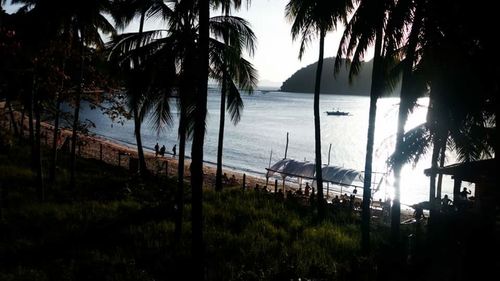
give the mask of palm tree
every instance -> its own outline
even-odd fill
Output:
[[[405,153],[402,149],[404,133],[404,127],[408,118],[408,115],[415,105],[418,97],[422,96],[425,92],[425,87],[420,87],[416,84],[419,82],[414,73],[414,64],[418,60],[417,53],[417,48],[419,37],[422,32],[424,8],[423,10],[423,4],[417,1],[408,0],[410,1],[398,1],[396,5],[391,9],[386,31],[387,53],[391,54],[399,53],[394,48],[404,45],[399,51],[403,50],[404,58],[398,67],[402,73],[402,80],[400,96],[400,104],[399,108],[395,150],[401,156],[395,158],[394,173],[394,201],[396,202],[393,206],[391,213],[391,223],[394,239],[399,235],[400,213],[400,196],[401,172],[404,162],[398,160]],[[411,26],[410,32],[405,39],[403,30],[406,30],[407,26]]]
[[[136,34],[120,34],[120,44],[116,45],[114,49],[121,49],[118,53],[128,49],[128,55],[123,56],[122,60],[131,57],[135,54],[140,56],[140,60],[146,61],[147,56],[159,58],[161,53],[171,62],[180,66],[178,90],[179,95],[178,106],[180,110],[179,139],[179,150],[178,185],[176,199],[177,214],[176,219],[176,238],[180,237],[182,223],[184,154],[186,137],[193,136],[196,129],[196,119],[199,113],[196,108],[199,97],[197,86],[193,81],[198,81],[199,76],[196,71],[200,68],[197,58],[198,43],[200,42],[200,25],[196,25],[198,13],[188,1],[174,2],[168,19],[168,30],[165,30],[166,36],[159,36],[160,31],[153,31],[145,32],[140,36]],[[209,19],[209,24],[215,38],[209,38],[209,64],[207,70],[211,77],[220,81],[226,72],[227,77],[226,82],[229,86],[227,91],[233,96],[238,84],[241,88],[251,88],[255,82],[255,76],[254,71],[250,63],[241,58],[242,46],[251,46],[253,42],[240,44],[238,34],[242,30],[250,34],[243,19],[227,16],[222,16]],[[222,34],[228,34],[228,41],[234,45],[221,43]],[[234,117],[238,118],[240,113],[236,106]],[[193,248],[193,253],[202,250]],[[196,225],[195,218],[196,214],[193,218],[193,224]],[[234,104],[240,104],[237,100]]]
[[[213,39],[211,41],[212,45],[222,47],[221,51],[216,53],[221,56],[211,60],[212,76],[221,84],[221,95],[220,116],[217,159],[216,184],[216,190],[222,191],[222,162],[226,99],[228,103],[227,108],[235,125],[239,122],[243,105],[239,89],[241,89],[251,92],[255,86],[257,82],[255,70],[250,63],[241,57],[242,49],[247,49],[252,56],[255,48],[255,36],[253,32],[246,21],[242,18],[226,15],[224,16],[214,17],[210,19],[210,26],[213,34],[216,34],[224,43],[223,45]]]
[[[308,0],[291,0],[286,7],[286,17],[293,22],[291,31],[293,40],[296,40],[298,36],[301,36],[301,41],[299,53],[299,59],[301,59],[307,45],[315,36],[319,36],[319,56],[316,74],[314,97],[314,114],[315,136],[315,157],[316,171],[315,176],[317,187],[318,213],[320,217],[324,217],[325,202],[323,196],[323,188],[321,146],[320,117],[319,104],[324,51],[324,40],[327,32],[336,29],[337,23],[341,20],[345,22],[347,15],[352,8],[352,1],[338,1],[320,0],[316,1]]]
[[[66,28],[71,31],[71,35],[75,44],[80,51],[81,60],[80,63],[80,75],[74,101],[75,108],[74,113],[73,131],[71,145],[71,157],[70,166],[71,172],[70,187],[75,187],[76,157],[76,147],[80,107],[80,101],[84,91],[85,55],[87,46],[91,46],[97,48],[102,48],[104,43],[99,32],[106,34],[115,34],[115,29],[104,15],[112,10],[112,5],[111,0],[87,0],[69,1],[59,0],[55,1],[43,0],[15,0],[11,3],[17,3],[24,4],[23,9],[27,10],[32,9],[34,13],[39,15],[44,19],[50,18],[52,23],[50,30],[52,33],[56,33]]]
[[[30,94],[25,98],[28,109],[29,120],[30,142],[32,149],[32,168],[36,174],[37,190],[40,200],[44,199],[44,193],[40,141],[40,136],[42,109],[42,102],[48,99],[48,92],[52,92],[51,83],[49,77],[54,78],[58,76],[53,66],[60,57],[58,53],[59,41],[58,32],[50,31],[55,25],[43,18],[43,12],[48,12],[48,5],[43,5],[33,8],[34,4],[28,4],[16,14],[17,24],[18,31],[23,43],[22,58],[18,63],[25,59],[29,61],[25,68],[32,78],[30,90],[26,92]],[[37,25],[37,30],[32,28]],[[33,123],[34,119],[36,123],[34,127]],[[18,3],[22,1],[12,1]]]
[[[198,280],[204,280],[204,275],[203,254],[204,252],[203,237],[202,193],[203,181],[203,149],[205,133],[205,123],[207,111],[207,88],[209,74],[210,44],[210,38],[209,34],[210,28],[210,1],[197,2],[199,20],[198,21],[197,59],[198,71],[196,72],[197,96],[194,103],[193,111],[194,125],[193,123],[192,160],[190,168],[191,172],[192,204],[192,252],[194,264],[194,278]],[[233,1],[222,1],[228,8],[232,3],[236,9],[241,5],[241,1],[235,0]]]
[[[383,48],[383,38],[385,25],[387,17],[387,11],[392,4],[392,0],[378,1],[360,0],[357,8],[347,25],[340,43],[336,59],[336,69],[339,69],[342,63],[341,57],[346,57],[351,61],[350,68],[350,78],[358,73],[364,54],[369,46],[374,45],[374,54],[372,76],[372,81],[370,93],[370,101],[365,164],[365,171],[363,192],[362,219],[361,229],[362,233],[361,245],[364,252],[368,252],[370,239],[369,235],[370,231],[370,211],[373,149],[375,126],[377,101],[383,92],[383,63],[382,59],[384,55]],[[399,208],[399,201],[395,200],[393,203],[393,208]]]
[[[197,47],[198,61],[199,69],[196,73],[197,95],[194,105],[193,118],[194,116],[193,137],[191,155],[192,160],[190,168],[191,174],[192,202],[192,253],[194,265],[194,278],[198,280],[204,280],[204,266],[203,257],[204,253],[203,236],[202,192],[203,184],[203,151],[205,132],[205,123],[207,112],[207,93],[209,70],[209,29],[210,7],[210,1],[197,1],[199,14],[198,15],[199,35]]]
[[[139,171],[142,176],[148,173],[142,144],[141,131],[141,125],[147,113],[146,105],[148,104],[145,92],[148,86],[149,79],[143,75],[144,70],[142,65],[144,62],[135,57],[131,57],[132,61],[121,65],[124,67],[129,68],[127,78],[128,85],[127,89],[128,105],[131,111],[134,122],[134,132],[136,140],[139,162]],[[159,15],[166,19],[171,12],[163,0],[156,0],[140,1],[134,0],[132,1],[115,1],[115,18],[119,19],[118,22],[119,27],[124,27],[129,24],[131,20],[138,16],[140,17],[139,24],[139,30],[136,37],[141,38],[143,34],[145,19]],[[126,46],[132,48],[139,49],[144,41],[137,44],[131,45]],[[123,50],[123,47],[120,51],[130,52],[134,50]],[[122,43],[119,39],[116,45]],[[127,36],[135,36],[132,34],[127,34]]]
[[[479,62],[483,59],[478,59],[486,54],[485,47],[488,40],[476,27],[482,27],[483,18],[475,21],[464,20],[463,14],[470,15],[470,7],[437,1],[428,1],[424,3],[409,1],[405,1],[414,7],[409,9],[414,16],[412,30],[413,36],[413,48],[411,48],[412,35],[410,35],[406,52],[408,61],[412,60],[412,53],[417,40],[420,46],[419,55],[413,57],[414,62],[419,62],[416,68],[423,77],[430,89],[430,105],[427,124],[430,137],[417,139],[433,145],[431,161],[432,172],[439,166],[443,166],[448,142],[457,150],[459,157],[465,160],[477,159],[483,155],[489,155],[492,147],[486,142],[489,138],[485,126],[490,118],[485,112],[485,101],[492,100],[485,93],[491,94],[491,86],[485,77],[495,72],[490,65],[486,67]],[[405,137],[407,144],[403,144],[403,134],[401,121],[394,159],[395,167],[396,183],[399,183],[397,172],[409,156],[413,157],[415,151],[410,149],[415,143],[415,131]],[[430,175],[430,198],[431,206],[435,206],[434,202],[435,198],[441,198],[440,178],[436,184],[436,173]],[[408,108],[408,94],[412,95],[404,80],[408,75],[403,74],[403,84],[400,113],[406,102]],[[468,137],[473,131],[475,135],[484,137],[473,140]],[[421,26],[420,31],[415,32],[417,26]],[[470,95],[473,91],[481,94]],[[415,147],[424,147],[420,144]],[[482,73],[478,74],[479,69]]]

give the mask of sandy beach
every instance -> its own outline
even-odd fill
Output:
[[[137,157],[137,148],[133,146],[129,146],[101,137],[94,135],[85,135],[79,134],[79,139],[77,145],[77,154],[81,157],[95,159],[117,166],[130,169],[130,160]],[[147,168],[155,175],[168,173],[169,177],[177,176],[178,158],[169,153],[164,156],[155,156],[155,153],[145,149],[144,151]],[[245,178],[245,188],[254,188],[257,184],[261,187],[266,186],[266,181],[265,177],[258,177],[246,174],[244,172],[232,169],[223,168],[223,172],[230,178],[234,176],[236,182],[229,185],[232,187],[242,187],[244,176]],[[69,147],[71,139],[72,131],[68,129],[61,129],[57,141],[59,153],[69,153]],[[215,187],[216,170],[216,166],[212,164],[204,163],[204,188],[210,189]],[[41,140],[42,144],[52,148],[53,141],[53,132],[54,126],[45,122],[41,122]],[[184,168],[185,181],[189,181],[190,175],[189,167],[191,160],[186,158]],[[412,216],[412,209],[402,209],[402,221],[409,220]],[[299,186],[297,183],[289,181],[285,183],[285,190],[296,190]],[[9,119],[0,120],[1,127],[11,130],[13,129]],[[274,193],[275,185],[275,178],[270,178],[267,185],[267,190]],[[28,119],[26,115],[22,126],[24,136],[28,136]],[[15,111],[13,116],[17,119],[18,129],[21,128],[21,113]],[[327,201],[329,202],[336,195],[342,195],[334,192],[330,191]],[[283,184],[282,180],[277,180],[277,188],[283,188]],[[379,208],[374,205],[375,214]],[[5,110],[0,103],[0,111]],[[359,194],[357,200],[361,201]],[[347,192],[349,196],[352,192]],[[2,114],[3,118],[7,115]]]
[[[130,168],[130,160],[138,157],[137,149],[136,147],[124,145],[105,138],[90,134],[86,135],[78,134],[77,153],[80,157],[96,159],[100,160],[112,165],[120,166],[126,168]],[[145,149],[144,152],[148,170],[157,175],[168,173],[169,177],[177,175],[178,161],[178,157],[168,153],[164,156],[155,156],[155,153]],[[57,141],[59,153],[69,153],[72,131],[67,129],[61,129]],[[41,140],[42,144],[52,148],[53,138],[53,125],[42,121],[41,126]],[[215,186],[216,166],[205,163],[203,168],[205,177],[204,176],[205,188],[212,188]],[[257,183],[261,186],[265,186],[265,178],[261,178],[249,175],[245,175],[245,184],[247,188],[254,187]],[[29,122],[26,115],[21,127],[21,112],[13,112],[18,125],[18,129],[22,128],[25,136],[29,135]],[[234,175],[239,186],[243,183],[243,177],[245,173],[231,169],[223,169],[223,172],[230,178]],[[186,159],[184,168],[185,180],[190,178],[189,166],[191,162],[190,159]],[[2,127],[12,129],[9,119],[2,121]],[[0,109],[4,110],[4,106],[0,106]],[[270,190],[275,188],[268,187]]]

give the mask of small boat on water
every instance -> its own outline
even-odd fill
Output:
[[[349,115],[349,112],[347,112],[336,110],[332,110],[334,111],[326,111],[327,115],[345,116]]]

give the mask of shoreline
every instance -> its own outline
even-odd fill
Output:
[[[130,158],[138,158],[138,154],[136,145],[128,144],[90,132],[89,135],[78,134],[78,139],[76,148],[78,156],[103,161],[109,164],[130,169]],[[168,177],[177,176],[178,164],[178,155],[174,157],[171,152],[166,152],[166,156],[155,156],[155,152],[143,147],[147,168],[152,174],[164,174],[168,173]],[[228,178],[235,176],[237,183],[231,186],[234,187],[242,184],[244,174],[246,188],[252,188],[258,183],[260,187],[266,184],[265,176],[259,177],[240,170],[223,166],[222,172],[227,174]],[[59,128],[59,135],[57,140],[58,154],[63,153],[69,153],[69,149],[71,140],[72,133],[71,129]],[[204,162],[203,164],[204,182],[204,188],[215,188],[216,164]],[[53,142],[53,138],[54,126],[46,122],[41,122],[41,144],[47,146],[51,149]],[[21,120],[21,112],[13,111],[18,128],[24,136],[29,135],[29,121],[26,115],[22,123]],[[190,157],[186,154],[184,168],[184,180],[190,179],[190,173],[189,168],[191,161]],[[3,127],[12,131],[10,118],[6,117],[3,121]],[[8,110],[5,106],[0,107],[6,114]]]
[[[109,164],[130,169],[130,158],[137,158],[137,149],[135,145],[122,143],[118,140],[111,139],[104,136],[91,133],[91,135],[78,134],[77,153],[78,156],[103,161]],[[258,184],[260,188],[266,186],[269,192],[274,192],[276,179],[278,183],[277,188],[282,190],[283,186],[283,181],[274,177],[270,177],[267,185],[265,175],[259,176],[240,170],[223,166],[222,171],[229,179],[234,175],[236,182],[235,184],[224,184],[224,187],[237,188],[242,188],[243,178],[245,175],[245,189],[252,189]],[[170,152],[166,152],[166,156],[160,156],[156,157],[154,152],[147,148],[143,148],[147,167],[150,172],[157,175],[168,173],[168,177],[177,176],[178,160],[178,156],[174,157]],[[204,189],[215,188],[216,170],[216,164],[204,162],[203,164],[204,182]],[[59,136],[57,141],[59,153],[69,153],[69,142],[64,148],[66,139],[71,139],[72,131],[69,129],[60,128]],[[47,146],[51,146],[53,139],[53,125],[41,121],[41,143]],[[337,195],[341,195],[344,193],[353,194],[348,188],[337,190],[331,185],[330,192],[325,197],[328,203]],[[28,121],[26,117],[21,128],[21,113],[14,111],[14,117],[17,119],[18,129],[23,129],[23,134],[28,133]],[[186,155],[184,169],[184,180],[189,180],[190,176],[189,166],[191,162],[190,158]],[[299,183],[288,180],[285,185],[285,189],[294,191],[300,187]],[[402,208],[402,219],[409,217],[408,210]],[[5,119],[8,123],[5,127],[11,130],[9,117]],[[361,195],[357,193],[356,198],[361,200]],[[324,193],[327,189],[325,185]]]

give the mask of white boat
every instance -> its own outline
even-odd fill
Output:
[[[340,110],[336,110],[332,111],[326,111],[327,115],[345,116],[349,115],[349,112],[339,111]]]

